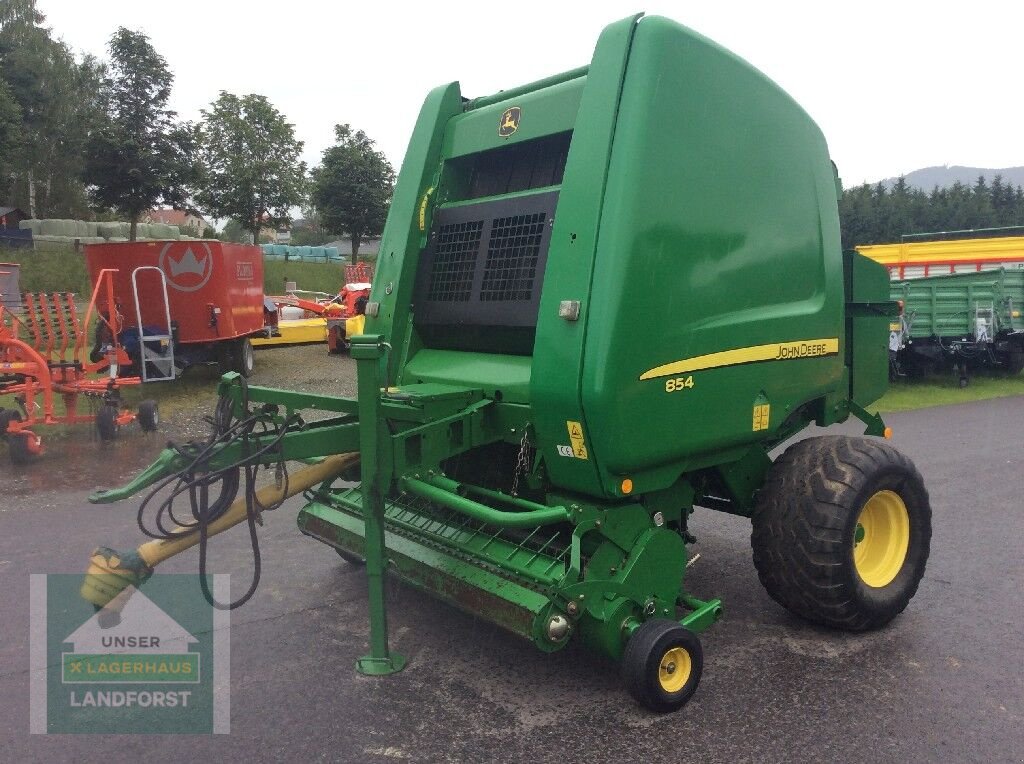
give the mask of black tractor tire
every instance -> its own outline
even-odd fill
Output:
[[[158,429],[159,421],[159,410],[157,402],[151,399],[147,399],[140,402],[137,412],[137,419],[141,428],[145,432],[154,432]]]
[[[33,462],[38,458],[38,454],[33,452],[29,446],[29,439],[35,436],[27,435],[16,435],[12,434],[7,438],[10,462],[15,466],[24,466]]]
[[[754,562],[761,583],[774,600],[793,613],[812,622],[850,631],[862,631],[882,627],[905,609],[916,592],[926,566],[931,538],[931,508],[922,478],[912,461],[883,440],[844,436],[826,436],[803,440],[790,447],[773,465],[757,498],[751,540]]]
[[[117,406],[107,405],[102,405],[97,412],[95,419],[96,428],[102,441],[112,441],[117,439],[120,427],[117,421],[119,413]]]
[[[247,379],[252,375],[254,368],[254,350],[250,339],[246,337],[227,342],[222,344],[218,361],[220,373],[236,372]]]
[[[640,704],[654,712],[669,712],[678,710],[693,696],[700,681],[703,665],[702,648],[697,635],[674,621],[665,619],[651,619],[636,629],[626,645],[621,664],[622,677],[629,691]]]

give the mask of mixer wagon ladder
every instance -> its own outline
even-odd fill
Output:
[[[158,266],[139,266],[132,271],[132,293],[135,305],[137,324],[139,332],[139,357],[140,373],[143,383],[155,381],[171,381],[175,380],[174,347],[165,273]],[[164,324],[167,333],[154,335],[146,334],[142,320],[138,284],[138,273],[145,270],[154,271],[159,276],[163,303]],[[147,350],[146,342],[158,342],[160,350]],[[153,365],[154,373],[150,373],[149,364]]]

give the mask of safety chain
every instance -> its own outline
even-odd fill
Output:
[[[513,479],[511,490],[511,495],[517,496],[520,475],[527,475],[532,467],[532,447],[529,442],[528,437],[528,426],[524,426]]]

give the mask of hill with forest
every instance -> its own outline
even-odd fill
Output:
[[[962,166],[936,166],[917,169],[902,176],[908,186],[930,193],[935,187],[948,188],[959,182],[964,185],[973,185],[981,175],[990,185],[998,175],[1002,182],[1014,187],[1024,185],[1024,166],[997,169]],[[880,181],[886,189],[891,189],[896,183],[899,177],[891,177]]]
[[[844,190],[839,203],[839,212],[844,249],[860,245],[898,242],[904,234],[959,231],[1023,226],[1024,222],[1024,187],[1018,182],[1007,181],[1001,174],[994,175],[991,181],[979,174],[970,182],[955,180],[947,187],[933,185],[928,191],[912,185],[906,177],[897,178],[890,188],[883,183],[866,184]]]

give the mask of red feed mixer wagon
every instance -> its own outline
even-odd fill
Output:
[[[277,313],[267,307],[264,296],[262,252],[258,247],[207,240],[187,240],[92,244],[85,247],[87,265],[93,282],[104,269],[117,269],[113,277],[115,300],[126,320],[119,339],[133,361],[131,371],[146,381],[171,380],[188,365],[217,362],[222,372],[235,371],[247,377],[252,373],[254,358],[250,337],[268,336]]]

